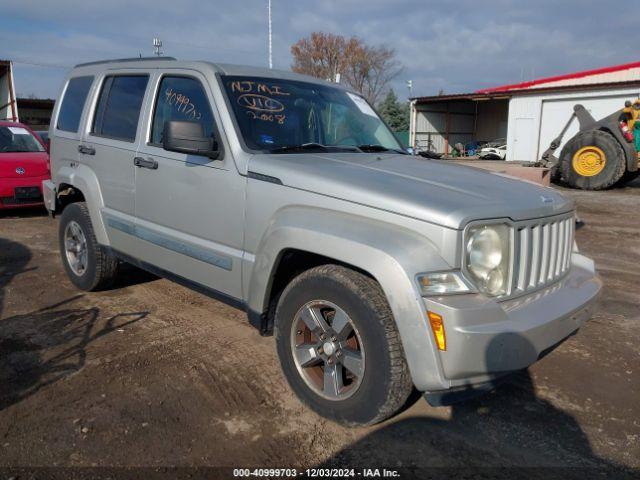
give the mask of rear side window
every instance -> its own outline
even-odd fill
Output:
[[[196,122],[202,124],[204,135],[208,137],[213,135],[214,119],[207,96],[200,82],[192,78],[186,77],[164,76],[161,82],[155,105],[151,136],[151,144],[162,144],[162,134],[165,122],[176,120]]]
[[[149,76],[143,75],[133,76],[112,76],[106,77],[101,90],[94,118],[92,134],[131,142],[135,140],[136,132],[142,104]]]
[[[78,131],[80,119],[85,102],[94,77],[92,76],[83,76],[70,79],[59,111],[57,123],[57,129],[65,131],[74,132]]]

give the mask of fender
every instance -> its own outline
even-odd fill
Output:
[[[104,203],[98,179],[92,169],[85,165],[77,163],[72,166],[62,166],[57,170],[55,181],[59,193],[61,184],[65,184],[70,185],[82,192],[86,201],[89,210],[96,239],[98,243],[106,246],[110,245],[104,224],[101,212],[104,206]]]
[[[605,127],[600,129],[609,133],[615,138],[622,148],[625,156],[625,160],[627,165],[627,171],[634,172],[638,170],[638,155],[634,144],[629,142],[623,137],[622,133],[619,128],[609,128]],[[616,124],[617,127],[617,121]]]
[[[419,390],[446,388],[448,384],[443,377],[439,358],[427,319],[425,306],[415,281],[416,274],[423,272],[449,270],[453,268],[441,258],[436,246],[424,236],[399,226],[342,212],[318,208],[294,206],[278,211],[260,241],[250,277],[247,299],[248,309],[263,313],[268,307],[268,294],[277,263],[283,251],[293,248],[329,257],[354,266],[368,272],[379,282],[388,301],[398,327],[409,368],[415,385]],[[450,234],[456,238],[458,232],[451,230]]]

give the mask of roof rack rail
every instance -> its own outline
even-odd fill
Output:
[[[97,61],[82,63],[75,65],[74,68],[95,65],[113,63],[133,62],[140,61],[176,61],[176,58],[167,56],[156,56],[152,57],[135,57],[129,58],[111,59],[107,60]]]

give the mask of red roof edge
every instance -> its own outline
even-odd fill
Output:
[[[475,92],[479,94],[500,92],[514,90],[518,90],[530,88],[534,86],[557,81],[580,78],[588,76],[608,73],[640,67],[640,62],[634,62],[625,64],[589,70],[556,76],[538,79],[531,81],[514,84],[510,84],[486,89],[482,89]]]

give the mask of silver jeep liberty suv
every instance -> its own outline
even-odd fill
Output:
[[[507,373],[529,366],[582,326],[601,287],[592,261],[578,253],[574,240],[574,204],[555,190],[475,169],[408,155],[376,112],[360,95],[342,86],[283,71],[160,58],[115,60],[79,65],[67,76],[55,107],[50,130],[52,180],[43,184],[47,208],[59,217],[59,242],[63,265],[73,283],[82,290],[105,289],[116,275],[120,262],[128,262],[245,309],[250,322],[263,334],[273,333],[283,372],[296,396],[321,415],[346,424],[372,424],[397,413],[415,387],[433,404],[446,404],[491,387]]]

